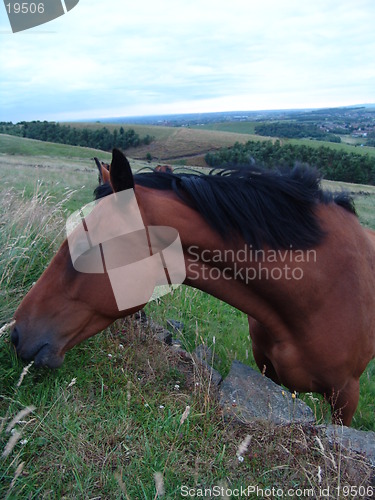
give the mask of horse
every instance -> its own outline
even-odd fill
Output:
[[[328,192],[321,188],[319,172],[311,168],[297,166],[287,172],[262,170],[255,167],[224,169],[208,174],[189,173],[149,172],[134,174],[124,154],[115,148],[109,172],[109,181],[96,188],[97,205],[93,210],[100,222],[100,200],[111,194],[118,196],[124,190],[133,189],[145,227],[168,226],[176,229],[181,240],[186,274],[184,284],[197,288],[233,306],[247,315],[255,361],[263,374],[292,391],[321,393],[330,404],[334,421],[349,426],[359,401],[359,378],[375,354],[375,233],[360,226],[350,194]],[[25,360],[34,360],[35,365],[56,368],[62,364],[66,352],[77,344],[103,330],[117,319],[136,313],[144,303],[119,311],[107,273],[81,273],[74,268],[66,239],[47,268],[21,302],[14,315],[15,324],[10,337],[19,356]]]
[[[111,182],[110,181],[109,173],[110,165],[106,163],[102,162],[96,157],[93,157],[94,160],[98,170],[98,179],[99,185],[107,183]]]
[[[173,168],[171,166],[167,165],[157,165],[155,168],[155,172],[173,173]]]

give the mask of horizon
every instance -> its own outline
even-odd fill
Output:
[[[199,116],[222,115],[233,115],[237,113],[241,114],[240,118],[245,118],[245,115],[257,114],[288,113],[311,112],[317,111],[362,109],[367,108],[375,108],[375,102],[371,103],[360,103],[341,106],[318,107],[314,108],[309,107],[277,109],[228,110],[208,112],[203,111],[191,113],[185,113],[181,112],[160,114],[119,116],[112,116],[88,118],[83,117],[79,119],[49,120],[32,119],[28,120],[20,120],[16,122],[9,120],[7,121],[15,124],[23,122],[42,121],[46,121],[60,123],[67,123],[71,122],[76,123],[90,123],[94,122],[106,124],[107,123],[132,123],[126,121],[133,119],[138,121],[150,120],[154,122],[157,119],[163,119],[168,122],[168,118],[174,118],[178,117],[181,119],[185,117],[198,118]],[[249,122],[252,118],[248,116]],[[0,120],[2,122],[6,121]]]

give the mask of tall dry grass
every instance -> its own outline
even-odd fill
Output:
[[[57,200],[44,191],[42,183],[37,183],[34,193],[30,200],[24,192],[20,194],[13,189],[3,192],[0,201],[0,326],[10,321],[17,303],[37,279],[48,264],[53,254],[64,237],[65,227],[65,205],[75,191],[67,189],[64,196],[61,200]]]

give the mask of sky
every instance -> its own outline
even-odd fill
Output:
[[[80,120],[113,117],[205,112],[335,107],[375,102],[375,0],[261,0],[158,0],[81,0],[74,8],[61,17],[34,28],[12,34],[4,3],[0,4],[0,121],[43,120]]]

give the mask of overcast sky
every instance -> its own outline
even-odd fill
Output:
[[[339,106],[375,102],[375,0],[184,0],[80,0],[77,6],[61,17],[39,27],[13,34],[2,1],[0,7],[0,120],[14,121],[39,119],[60,120],[197,112]]]

